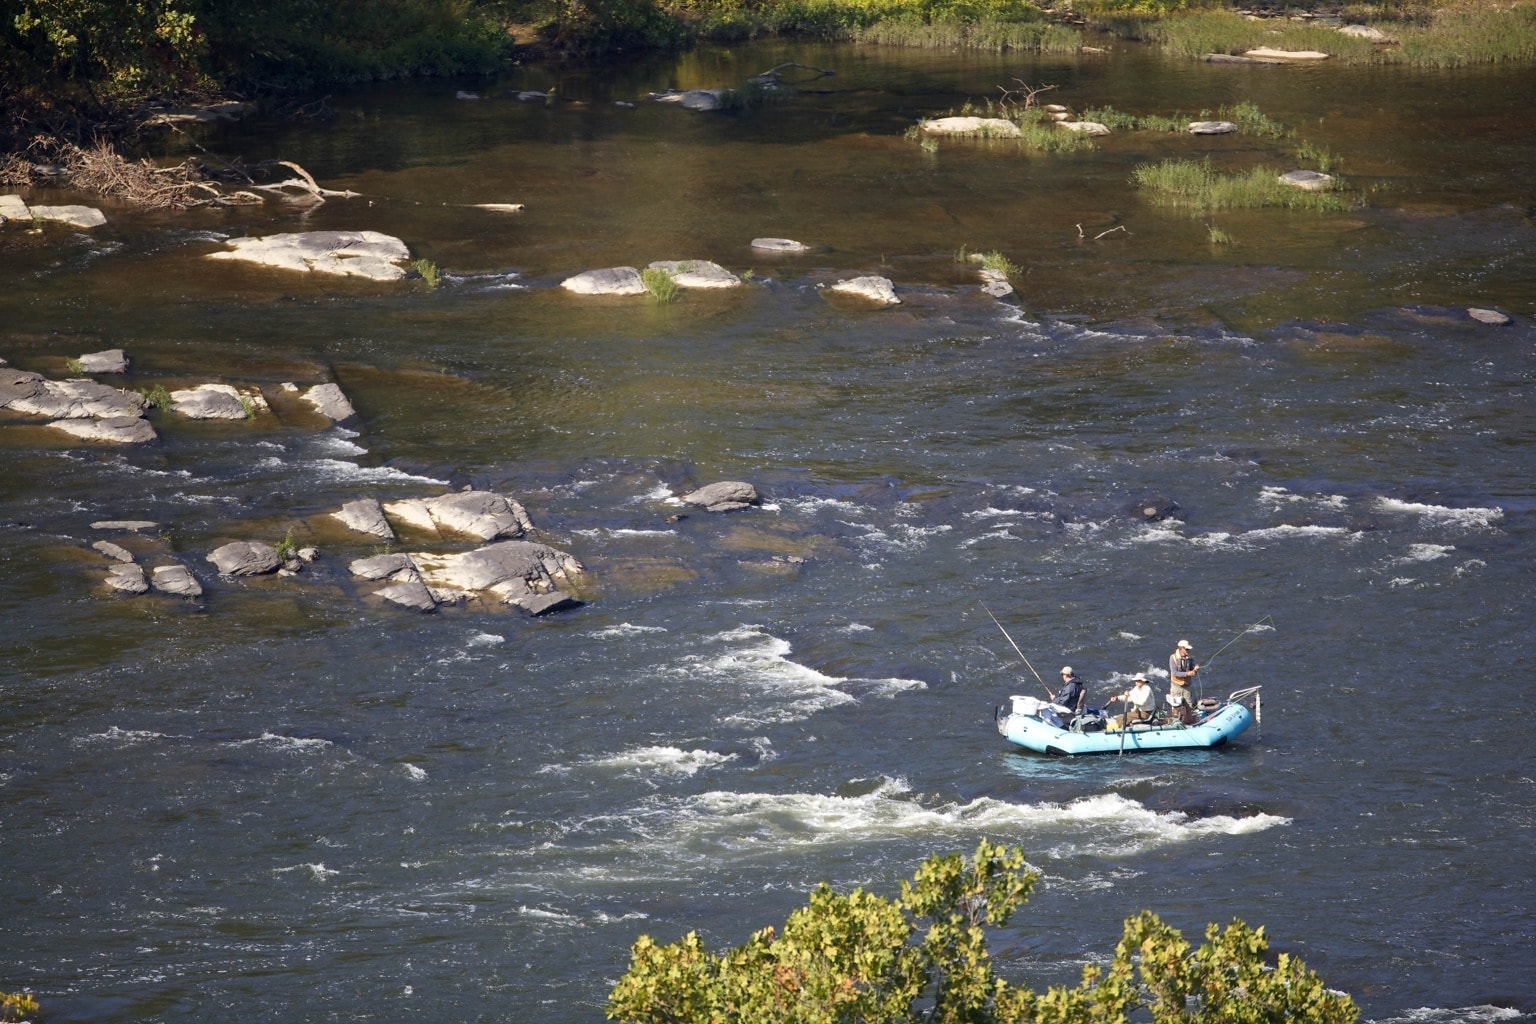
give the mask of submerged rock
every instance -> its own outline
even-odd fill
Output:
[[[1086,121],[1063,121],[1057,123],[1063,128],[1083,135],[1094,136],[1104,136],[1113,133],[1108,126],[1098,122]]]
[[[647,289],[639,271],[632,267],[625,266],[587,271],[562,281],[561,287],[576,294],[591,295],[638,295],[646,293]]]
[[[1238,132],[1238,126],[1231,121],[1216,121],[1198,121],[1189,123],[1188,130],[1191,134],[1203,135],[1226,134]]]
[[[716,89],[672,90],[661,93],[651,93],[651,98],[657,102],[675,104],[692,111],[715,111],[723,108],[727,100],[733,93],[730,89],[718,88]]]
[[[767,237],[761,237],[752,239],[750,244],[751,248],[768,252],[789,253],[803,253],[812,251],[812,247],[803,243],[791,239]]]
[[[372,231],[314,231],[232,239],[225,241],[232,251],[209,253],[209,259],[242,261],[287,270],[359,277],[379,281],[393,281],[405,278],[406,270],[401,264],[409,259],[410,253],[404,242],[392,236]]]
[[[682,502],[702,507],[711,512],[723,512],[737,510],[760,504],[761,498],[757,490],[751,483],[739,481],[723,481],[707,485],[681,497]]]
[[[1513,319],[1500,311],[1482,308],[1471,307],[1466,310],[1468,315],[1471,319],[1484,324],[1498,326],[1509,325]]]
[[[118,562],[130,563],[134,561],[134,556],[126,549],[110,541],[98,540],[91,545],[92,549]]]
[[[891,281],[883,276],[867,275],[841,281],[827,287],[826,291],[860,298],[884,305],[900,304],[900,300]]]

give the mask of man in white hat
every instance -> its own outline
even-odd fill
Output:
[[[1157,695],[1144,675],[1138,674],[1133,680],[1132,688],[1125,693],[1110,699],[1126,701],[1126,710],[1119,719],[1121,729],[1133,723],[1151,720],[1156,705]]]
[[[1193,681],[1200,666],[1193,661],[1193,648],[1188,640],[1180,639],[1169,660],[1170,691],[1168,701],[1175,717],[1186,724],[1192,724],[1196,718],[1192,696],[1188,687]]]

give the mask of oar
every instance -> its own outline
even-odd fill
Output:
[[[1002,633],[1019,656],[1030,670],[1047,694],[1048,698],[1054,701],[1054,696],[1038,674],[1015,642],[993,613],[982,603],[983,608]]]

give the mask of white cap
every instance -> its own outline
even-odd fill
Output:
[[[1182,639],[1178,641],[1177,646],[1179,648],[1193,650],[1192,645],[1186,640]]]
[[[1063,666],[1061,670],[1061,674],[1065,676],[1069,676],[1073,674],[1073,670],[1071,666]]]

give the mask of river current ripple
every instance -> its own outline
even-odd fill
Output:
[[[934,56],[796,54],[849,68],[834,90],[707,121],[679,111],[588,105],[456,104],[417,84],[332,100],[367,129],[252,124],[223,139],[293,155],[330,187],[471,201],[526,200],[529,217],[494,223],[437,205],[147,217],[91,239],[0,237],[0,259],[15,284],[0,301],[0,357],[61,377],[64,357],[119,344],[136,360],[129,382],[338,380],[361,412],[354,431],[270,420],[199,427],[160,418],[161,444],[128,450],[74,447],[20,418],[3,421],[0,724],[0,990],[32,988],[55,1021],[594,1021],[638,934],[732,944],[790,912],[819,881],[891,893],[927,854],[971,850],[982,837],[1021,845],[1043,881],[994,947],[1008,976],[1044,987],[1107,957],[1128,914],[1148,907],[1191,936],[1240,916],[1358,999],[1370,1021],[1531,1021],[1536,762],[1531,742],[1536,352],[1528,219],[1450,171],[1402,208],[1379,202],[1323,240],[1306,233],[1213,257],[1182,237],[1205,226],[1142,210],[1129,213],[1131,250],[1030,247],[968,206],[1022,175],[1069,175],[981,147],[936,167],[888,125],[944,107],[1005,67],[953,69]],[[344,567],[375,547],[328,535],[316,566],[295,579],[221,580],[200,557],[223,539],[301,535],[346,500],[421,496],[470,483],[519,497],[544,538],[584,561],[598,588],[584,608],[538,620],[459,609],[421,618],[365,601]],[[1226,749],[1062,760],[1013,751],[992,729],[993,706],[1039,687],[984,610],[995,613],[1046,679],[1070,662],[1099,701],[1190,638],[1209,694],[1262,684],[1263,722]],[[441,290],[318,285],[251,270],[198,278],[209,232],[369,226],[398,233],[449,273]],[[757,267],[753,286],[729,298],[581,303],[548,287],[560,269],[699,256],[745,271],[753,234],[810,235],[818,170],[843,190],[850,223],[825,222],[830,249],[804,261]],[[91,522],[144,518],[205,583],[200,602],[106,596]],[[1255,85],[1180,69],[1143,86],[1195,108],[1250,90],[1296,120],[1326,79]],[[1023,305],[989,301],[950,253],[1016,245]],[[746,513],[677,517],[676,494],[716,479],[751,479],[767,500]],[[876,269],[896,279],[904,305],[877,313],[827,303],[818,283]],[[1138,85],[1092,67],[1034,69],[1129,107]],[[912,215],[915,257],[861,204],[876,185]],[[1029,200],[1036,228],[1084,216],[1059,194]],[[650,189],[667,211],[631,221],[611,211]],[[1515,320],[1495,329],[1467,318],[1467,304],[1501,305]],[[1070,173],[1122,182],[1114,150]],[[769,47],[732,58],[754,71],[786,57]],[[1531,167],[1530,134],[1493,157]],[[702,70],[633,70],[665,86]],[[749,200],[707,200],[737,174]],[[535,207],[545,194],[567,220],[559,233]],[[1436,96],[1442,80],[1394,84]],[[529,69],[499,87],[540,86]],[[738,136],[780,138],[773,154]]]

